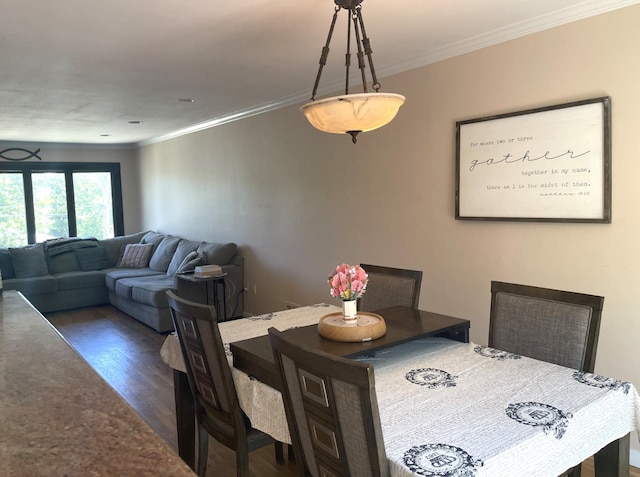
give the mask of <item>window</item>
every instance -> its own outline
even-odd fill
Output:
[[[0,246],[7,247],[17,247],[27,243],[27,229],[25,213],[25,204],[23,178],[21,173],[0,173]]]
[[[120,166],[116,163],[29,163],[0,164],[0,247],[19,246],[58,237],[94,237],[100,239],[124,234],[120,172]]]
[[[114,235],[114,229],[112,197],[111,192],[112,188],[110,174],[102,172],[91,172],[81,173],[73,173],[74,194],[76,207],[76,219],[77,235],[83,237],[107,238]]]
[[[32,179],[35,225],[36,231],[36,242],[41,242],[48,239],[70,236],[69,231],[65,182],[65,177],[63,173],[48,172],[44,173],[37,172],[32,174]]]

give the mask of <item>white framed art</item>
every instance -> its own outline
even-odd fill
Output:
[[[601,97],[581,101],[456,122],[456,177],[455,218],[461,220],[494,220],[611,223],[611,134],[610,97]]]

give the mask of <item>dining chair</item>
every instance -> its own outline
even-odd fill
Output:
[[[422,277],[422,271],[395,268],[371,264],[360,264],[367,274],[369,278],[366,291],[359,300],[358,309],[364,311],[374,311],[385,308],[398,305],[407,306],[413,308],[418,308],[418,304]]]
[[[198,438],[197,472],[200,477],[206,476],[208,453],[208,435],[212,436],[219,442],[236,452],[237,477],[249,477],[249,452],[270,444],[275,444],[276,461],[284,462],[282,443],[276,442],[271,436],[251,427],[249,420],[240,407],[235,386],[219,330],[215,307],[189,301],[179,297],[170,290],[166,292],[174,325],[181,347],[190,387],[195,401]]]
[[[593,373],[595,365],[597,347],[604,297],[573,292],[495,281],[491,281],[491,302],[488,346],[497,349],[583,371]],[[564,474],[569,477],[579,477],[581,473],[581,463]]]
[[[489,343],[490,347],[592,373],[594,369],[604,297],[579,293],[502,282],[491,281],[491,304],[489,334]]]
[[[383,440],[375,388],[373,365],[347,359],[299,345],[286,337],[286,332],[279,332],[273,327],[268,330],[275,361],[282,383],[282,393],[299,475],[318,477],[324,476],[379,477],[390,476]]]

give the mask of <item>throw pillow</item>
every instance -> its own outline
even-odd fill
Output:
[[[179,243],[168,266],[167,271],[167,275],[171,276],[175,274],[180,266],[184,261],[185,257],[192,252],[196,251],[200,243],[200,242],[183,239]]]
[[[164,238],[165,234],[158,233],[156,232],[150,231],[144,235],[140,241],[140,243],[147,244],[145,243],[150,243],[154,245],[154,250],[160,243]]]
[[[90,271],[101,270],[109,267],[110,263],[108,258],[106,249],[100,246],[96,247],[74,249],[79,265],[81,271]]]
[[[117,268],[146,268],[149,263],[149,259],[153,248],[153,244],[127,244],[125,248],[124,253],[120,262]]]
[[[187,255],[179,266],[177,267],[176,274],[184,273],[190,271],[194,270],[196,266],[203,265],[205,257],[201,254],[198,254],[196,250]]]
[[[37,244],[35,245],[9,249],[11,254],[12,262],[16,277],[19,278],[27,278],[48,275],[48,270],[45,258],[43,244]]]
[[[173,256],[182,238],[166,235],[157,247],[153,254],[149,263],[149,268],[155,271],[166,272]]]
[[[107,252],[108,260],[109,258],[110,267],[116,267],[120,261],[127,243],[140,243],[141,240],[147,232],[139,232],[139,233],[98,240],[98,244],[103,247],[104,247]]]

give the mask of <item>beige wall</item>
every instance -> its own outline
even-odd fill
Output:
[[[246,259],[246,281],[251,284],[245,307],[251,314],[284,308],[284,300],[302,304],[331,301],[325,279],[334,266],[344,261],[351,263],[369,262],[425,271],[419,307],[472,320],[471,339],[479,344],[487,341],[491,279],[604,295],[605,300],[596,371],[630,381],[640,389],[640,347],[634,341],[640,334],[640,303],[636,298],[640,283],[638,188],[640,165],[637,152],[640,100],[638,52],[640,48],[640,6],[634,6],[556,28],[383,79],[383,90],[405,93],[407,100],[395,121],[380,130],[362,135],[355,147],[346,136],[327,135],[313,130],[295,108],[286,108],[142,148],[140,158],[142,185],[142,226],[204,240],[238,242]],[[613,224],[590,224],[475,222],[454,220],[455,154],[455,121],[594,97],[612,96],[613,185]],[[633,438],[635,462],[638,466],[638,440]]]

